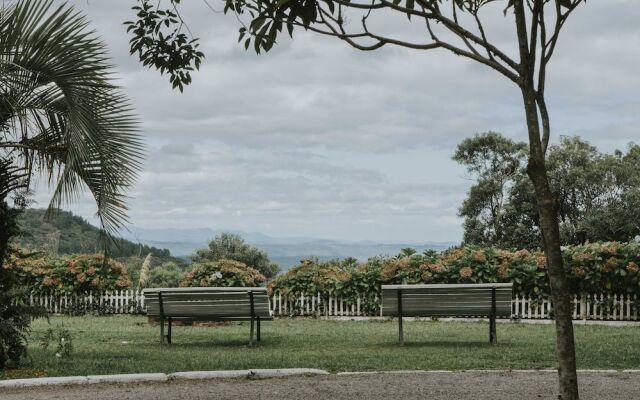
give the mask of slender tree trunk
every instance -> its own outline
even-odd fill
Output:
[[[523,87],[522,91],[526,115],[530,146],[530,154],[527,172],[534,186],[547,262],[548,274],[555,316],[556,336],[556,348],[559,364],[559,376],[560,400],[579,400],[573,325],[572,320],[572,309],[570,292],[563,264],[558,218],[555,199],[550,187],[545,164],[545,157],[540,138],[540,127],[536,100],[534,91]]]

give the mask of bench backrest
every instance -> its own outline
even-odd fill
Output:
[[[209,287],[205,288],[173,288],[147,289],[143,291],[148,316],[169,317],[177,319],[185,319],[238,320],[249,319],[253,316],[267,319],[271,319],[268,294],[265,287]]]
[[[470,317],[479,316],[490,316],[492,309],[492,296],[495,291],[495,298],[496,316],[511,317],[512,283],[497,283],[493,284],[440,284],[418,285],[382,285],[382,315],[387,316],[398,316],[401,300],[402,316],[439,316],[443,317],[448,316]]]

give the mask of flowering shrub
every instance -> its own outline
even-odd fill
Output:
[[[236,286],[251,287],[255,287],[264,284],[266,280],[265,276],[255,269],[250,267],[243,263],[235,261],[222,259],[218,261],[205,261],[194,263],[191,271],[187,273],[185,277],[180,284],[181,287],[232,287]]]
[[[550,291],[546,271],[547,267],[544,253],[525,250],[513,251],[468,246],[460,248],[453,248],[441,253],[430,251],[423,254],[403,255],[396,257],[376,257],[363,264],[352,263],[346,266],[338,262],[319,263],[315,260],[304,260],[268,285],[271,291],[285,295],[300,293],[331,293],[348,299],[360,295],[378,296],[381,284],[456,283],[475,283],[514,282],[514,292],[539,298],[550,296]],[[563,250],[566,271],[572,294],[595,293],[640,294],[640,244],[636,242],[622,243],[611,242],[570,247]]]
[[[111,259],[107,259],[105,264],[104,254],[73,255],[62,258],[53,258],[42,253],[29,253],[23,249],[14,248],[4,267],[14,269],[21,285],[32,291],[47,292],[58,294],[64,294],[81,293],[91,291],[104,291],[124,289],[130,286],[130,281],[121,263]]]
[[[279,294],[283,296],[295,297],[297,293],[304,293],[311,294],[320,293],[324,294],[328,293],[346,298],[354,298],[359,295],[361,299],[361,308],[366,312],[377,309],[380,290],[380,276],[382,268],[382,258],[373,258],[366,264],[359,265],[355,259],[347,259],[341,262],[337,260],[321,262],[314,258],[301,260],[299,265],[290,269],[284,274],[279,276],[267,286],[269,293]]]
[[[352,281],[352,277],[350,273],[344,269],[337,263],[332,262],[320,263],[315,259],[301,260],[300,265],[290,269],[283,275],[281,275],[268,285],[268,289],[272,291],[275,288],[277,292],[285,295],[303,292],[310,293],[336,291],[343,291],[344,283]]]

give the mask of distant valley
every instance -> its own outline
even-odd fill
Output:
[[[129,232],[125,232],[122,236],[130,241],[137,242],[150,246],[169,249],[172,256],[184,258],[193,253],[195,249],[205,247],[210,239],[223,232],[231,232],[239,234],[249,243],[267,252],[270,258],[279,264],[284,271],[305,257],[314,256],[322,260],[351,257],[364,260],[372,256],[384,254],[395,255],[403,248],[411,247],[420,252],[428,249],[443,250],[457,244],[453,242],[399,243],[382,243],[371,241],[359,241],[355,242],[304,237],[273,237],[260,233],[251,233],[236,231],[215,230],[206,228],[184,229],[172,229],[168,228],[160,229],[131,228]]]
[[[238,233],[248,243],[265,251],[273,261],[277,262],[283,271],[296,264],[302,259],[311,256],[317,257],[322,261],[338,258],[354,257],[362,261],[377,255],[397,255],[402,248],[412,247],[419,252],[429,249],[444,250],[456,244],[452,242],[400,243],[386,243],[370,241],[347,241],[323,239],[308,237],[272,237],[265,234],[226,230],[217,230],[206,228],[178,229],[169,228],[151,229],[131,227],[128,231],[123,231],[117,246],[113,247],[111,253],[113,257],[144,256],[150,252],[161,258],[175,257],[188,261],[188,256],[194,253],[195,249],[206,247],[208,242],[216,236],[224,232]],[[102,250],[99,240],[99,229],[82,218],[67,211],[56,212],[49,218],[45,218],[45,209],[28,209],[21,214],[19,221],[23,233],[15,239],[16,243],[56,254],[90,253]]]

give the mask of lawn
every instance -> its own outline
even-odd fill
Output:
[[[28,377],[36,375],[48,376],[203,370],[303,367],[326,369],[330,371],[500,369],[553,368],[557,365],[554,350],[554,329],[552,325],[533,325],[514,323],[498,324],[498,346],[488,344],[488,323],[474,322],[439,322],[433,321],[405,322],[405,347],[397,344],[397,323],[389,321],[333,321],[306,319],[283,319],[263,323],[261,344],[248,348],[248,324],[241,323],[212,327],[174,327],[172,346],[161,346],[158,342],[158,327],[149,325],[145,317],[133,316],[118,316],[104,317],[86,316],[82,317],[52,317],[49,322],[41,320],[34,322],[29,349],[29,357],[20,370],[13,370],[0,377]],[[631,327],[576,326],[578,367],[585,369],[640,369],[640,329]],[[60,325],[71,332],[74,350],[70,359],[56,359],[54,344],[46,351],[40,347],[40,341],[48,328]]]

